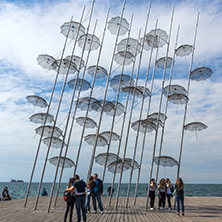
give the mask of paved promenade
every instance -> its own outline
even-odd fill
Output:
[[[137,198],[137,202],[136,206],[133,206],[133,198],[130,199],[128,208],[125,208],[125,197],[120,197],[119,204],[116,212],[114,208],[115,204],[115,197],[114,197],[110,206],[108,206],[109,197],[102,197],[102,200],[104,208],[104,212],[103,216],[99,213],[95,214],[87,214],[87,221],[98,222],[146,222],[170,222],[174,221],[189,222],[204,222],[202,221],[211,222],[222,222],[222,197],[185,197],[185,217],[181,217],[177,218],[175,210],[168,211],[164,210],[145,211],[145,206],[146,198],[142,197]],[[56,208],[51,208],[50,213],[46,213],[47,209],[49,197],[40,197],[37,210],[33,210],[34,207],[35,197],[29,197],[26,209],[23,207],[24,199],[8,201],[6,202],[0,202],[0,221],[13,222],[58,222],[63,222],[63,220],[66,204],[62,197],[58,197],[58,202]],[[74,209],[73,222],[77,221],[75,207]],[[156,204],[158,201],[156,198]]]

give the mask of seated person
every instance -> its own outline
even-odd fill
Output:
[[[5,199],[8,198],[9,194],[8,196],[8,189],[9,188],[5,187],[1,194],[1,200],[3,201],[7,200]]]
[[[47,192],[44,187],[41,193],[41,196],[48,196]]]

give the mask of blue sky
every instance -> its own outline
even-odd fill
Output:
[[[29,104],[26,99],[27,95],[35,94],[43,97],[48,101],[53,84],[55,72],[43,70],[37,63],[38,54],[49,54],[59,59],[64,42],[64,36],[60,34],[60,26],[72,17],[77,22],[80,18],[83,5],[86,5],[86,14],[90,9],[91,1],[78,1],[1,1],[0,6],[0,85],[0,114],[1,124],[0,131],[1,149],[0,165],[1,169],[0,176],[0,181],[9,181],[11,178],[29,180],[39,138],[33,130],[39,126],[29,121],[29,117],[34,113],[44,111]],[[190,93],[190,100],[188,105],[187,122],[196,121],[204,122],[208,126],[207,130],[198,132],[198,141],[194,132],[185,132],[184,145],[181,169],[181,175],[187,183],[222,183],[221,163],[222,155],[221,149],[222,101],[220,96],[222,92],[222,84],[221,65],[222,55],[221,51],[222,45],[221,37],[222,11],[221,1],[152,1],[148,30],[152,30],[158,17],[158,27],[168,32],[172,7],[175,6],[175,12],[172,32],[171,45],[169,55],[172,56],[173,49],[176,36],[177,26],[181,26],[178,44],[192,44],[197,12],[200,11],[200,15],[193,69],[202,66],[210,67],[213,71],[212,77],[204,82],[191,82]],[[163,154],[178,158],[183,113],[184,107],[169,104],[163,148]],[[98,25],[96,31],[96,35],[101,38],[107,10],[111,6],[110,18],[120,15],[122,1],[110,1],[96,1],[90,31],[91,33],[95,22],[98,18]],[[132,12],[134,17],[131,36],[137,39],[139,28],[144,28],[148,5],[148,1],[133,1],[125,10],[124,16],[129,22]],[[190,57],[176,60],[174,71],[174,76],[172,84],[180,84],[187,88],[187,76],[189,69]],[[148,180],[154,135],[153,132],[147,136],[147,140],[141,177],[144,183]],[[102,53],[100,65],[108,69],[113,48],[114,36],[107,32]],[[80,158],[80,165],[78,173],[85,179],[92,147],[83,142],[83,152]],[[157,112],[159,104],[159,86],[161,82],[161,73],[158,69],[155,84],[156,89],[151,104],[151,112]],[[81,127],[76,124],[70,146],[68,156],[75,160],[75,147],[78,147],[78,136],[81,132]],[[61,113],[57,124],[63,128],[70,97],[70,90],[66,89]],[[42,145],[33,181],[38,181],[40,176],[47,146]],[[164,177],[168,176],[174,180],[176,175],[176,168],[161,168],[160,175]],[[53,177],[55,168],[48,163],[44,180],[51,182]],[[135,133],[130,131],[129,148],[127,152],[127,157],[132,157]],[[109,130],[112,119],[104,115],[102,130]],[[149,52],[144,52],[141,74],[146,71]],[[90,57],[88,66],[96,63],[97,52],[92,52]],[[103,87],[98,87],[93,96],[97,98],[102,98],[103,92]],[[54,100],[59,96],[59,86],[61,87],[64,77],[60,75]],[[73,169],[66,169],[62,180],[66,182],[72,173]],[[103,168],[94,163],[94,170],[101,176]],[[108,99],[115,99],[115,93],[109,88]],[[105,182],[111,182],[112,174],[106,173]],[[166,48],[159,49],[159,58],[166,53]],[[113,142],[110,152],[116,152],[117,144]],[[51,149],[50,156],[58,155],[58,150]],[[89,117],[93,118],[98,121],[97,113],[90,113]],[[120,120],[113,130],[117,133],[120,128]],[[129,173],[125,172],[123,181],[128,182]],[[71,51],[71,40],[67,49],[67,56]],[[96,153],[105,152],[105,148],[98,148]],[[130,73],[131,66],[126,66],[125,72]],[[137,172],[135,170],[132,182],[136,181]],[[118,68],[112,75],[118,74],[122,70]],[[135,159],[139,162],[139,148]],[[125,98],[123,94],[119,100],[123,103]],[[132,120],[136,120],[139,115],[135,113]],[[76,55],[80,56],[81,51],[78,47]],[[86,80],[91,81],[90,76],[86,75]],[[85,92],[80,95],[87,96],[89,92]],[[95,130],[89,130],[86,134],[95,132]],[[85,115],[78,111],[77,116]],[[145,84],[142,78],[139,83]],[[86,18],[83,26],[87,26]],[[115,63],[113,70],[118,67]],[[51,113],[56,113],[54,108]],[[140,110],[139,106],[134,110]],[[166,75],[168,79],[169,70]],[[150,76],[148,86],[150,86]]]

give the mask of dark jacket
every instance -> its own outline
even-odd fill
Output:
[[[175,184],[175,194],[179,196],[183,196],[184,194],[184,190],[182,189],[178,189],[177,184]]]
[[[103,183],[98,177],[97,181],[98,179],[97,192],[97,193],[102,194],[103,192]]]

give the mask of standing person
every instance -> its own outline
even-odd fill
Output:
[[[167,190],[166,191],[168,203],[168,210],[171,210],[171,203],[172,191],[171,193],[172,184],[169,178],[166,178],[165,183],[166,181]]]
[[[69,221],[71,222],[72,220],[73,211],[75,200],[75,194],[74,192],[76,191],[72,190],[74,191],[70,191],[70,196],[67,200],[66,202],[67,204],[64,218],[64,222],[66,222],[67,216],[70,208],[70,214],[69,217],[70,215],[69,219],[70,217]],[[70,189],[73,185],[74,181],[75,183],[74,178],[70,178],[69,181],[68,185],[66,190]]]
[[[162,178],[159,183],[158,189],[159,201],[159,209],[163,209],[164,211],[165,207],[166,191],[166,185],[165,180],[166,179]]]
[[[90,176],[89,180],[86,186],[87,186],[87,191],[86,195],[87,193],[85,208],[86,208],[86,212],[90,213],[90,197],[94,195],[94,187],[96,187],[96,182],[95,184],[93,176]]]
[[[94,189],[93,202],[94,212],[92,213],[97,213],[96,199],[97,199],[101,214],[103,214],[103,208],[101,200],[101,197],[103,193],[103,182],[99,179],[97,174],[95,172],[94,176],[94,180],[96,184],[96,188],[95,186]]]
[[[113,189],[111,185],[110,185],[107,190],[108,195],[112,197],[113,196],[114,188]]]
[[[182,216],[186,216],[184,214],[184,189],[183,191],[184,185],[183,181],[179,176],[178,178],[175,185],[176,203],[177,201],[177,215],[179,218],[180,214],[180,202],[181,204],[182,212]]]
[[[151,178],[150,185],[149,193],[150,203],[150,210],[154,210],[155,195],[155,192],[158,187],[157,186],[154,177],[152,180]]]

